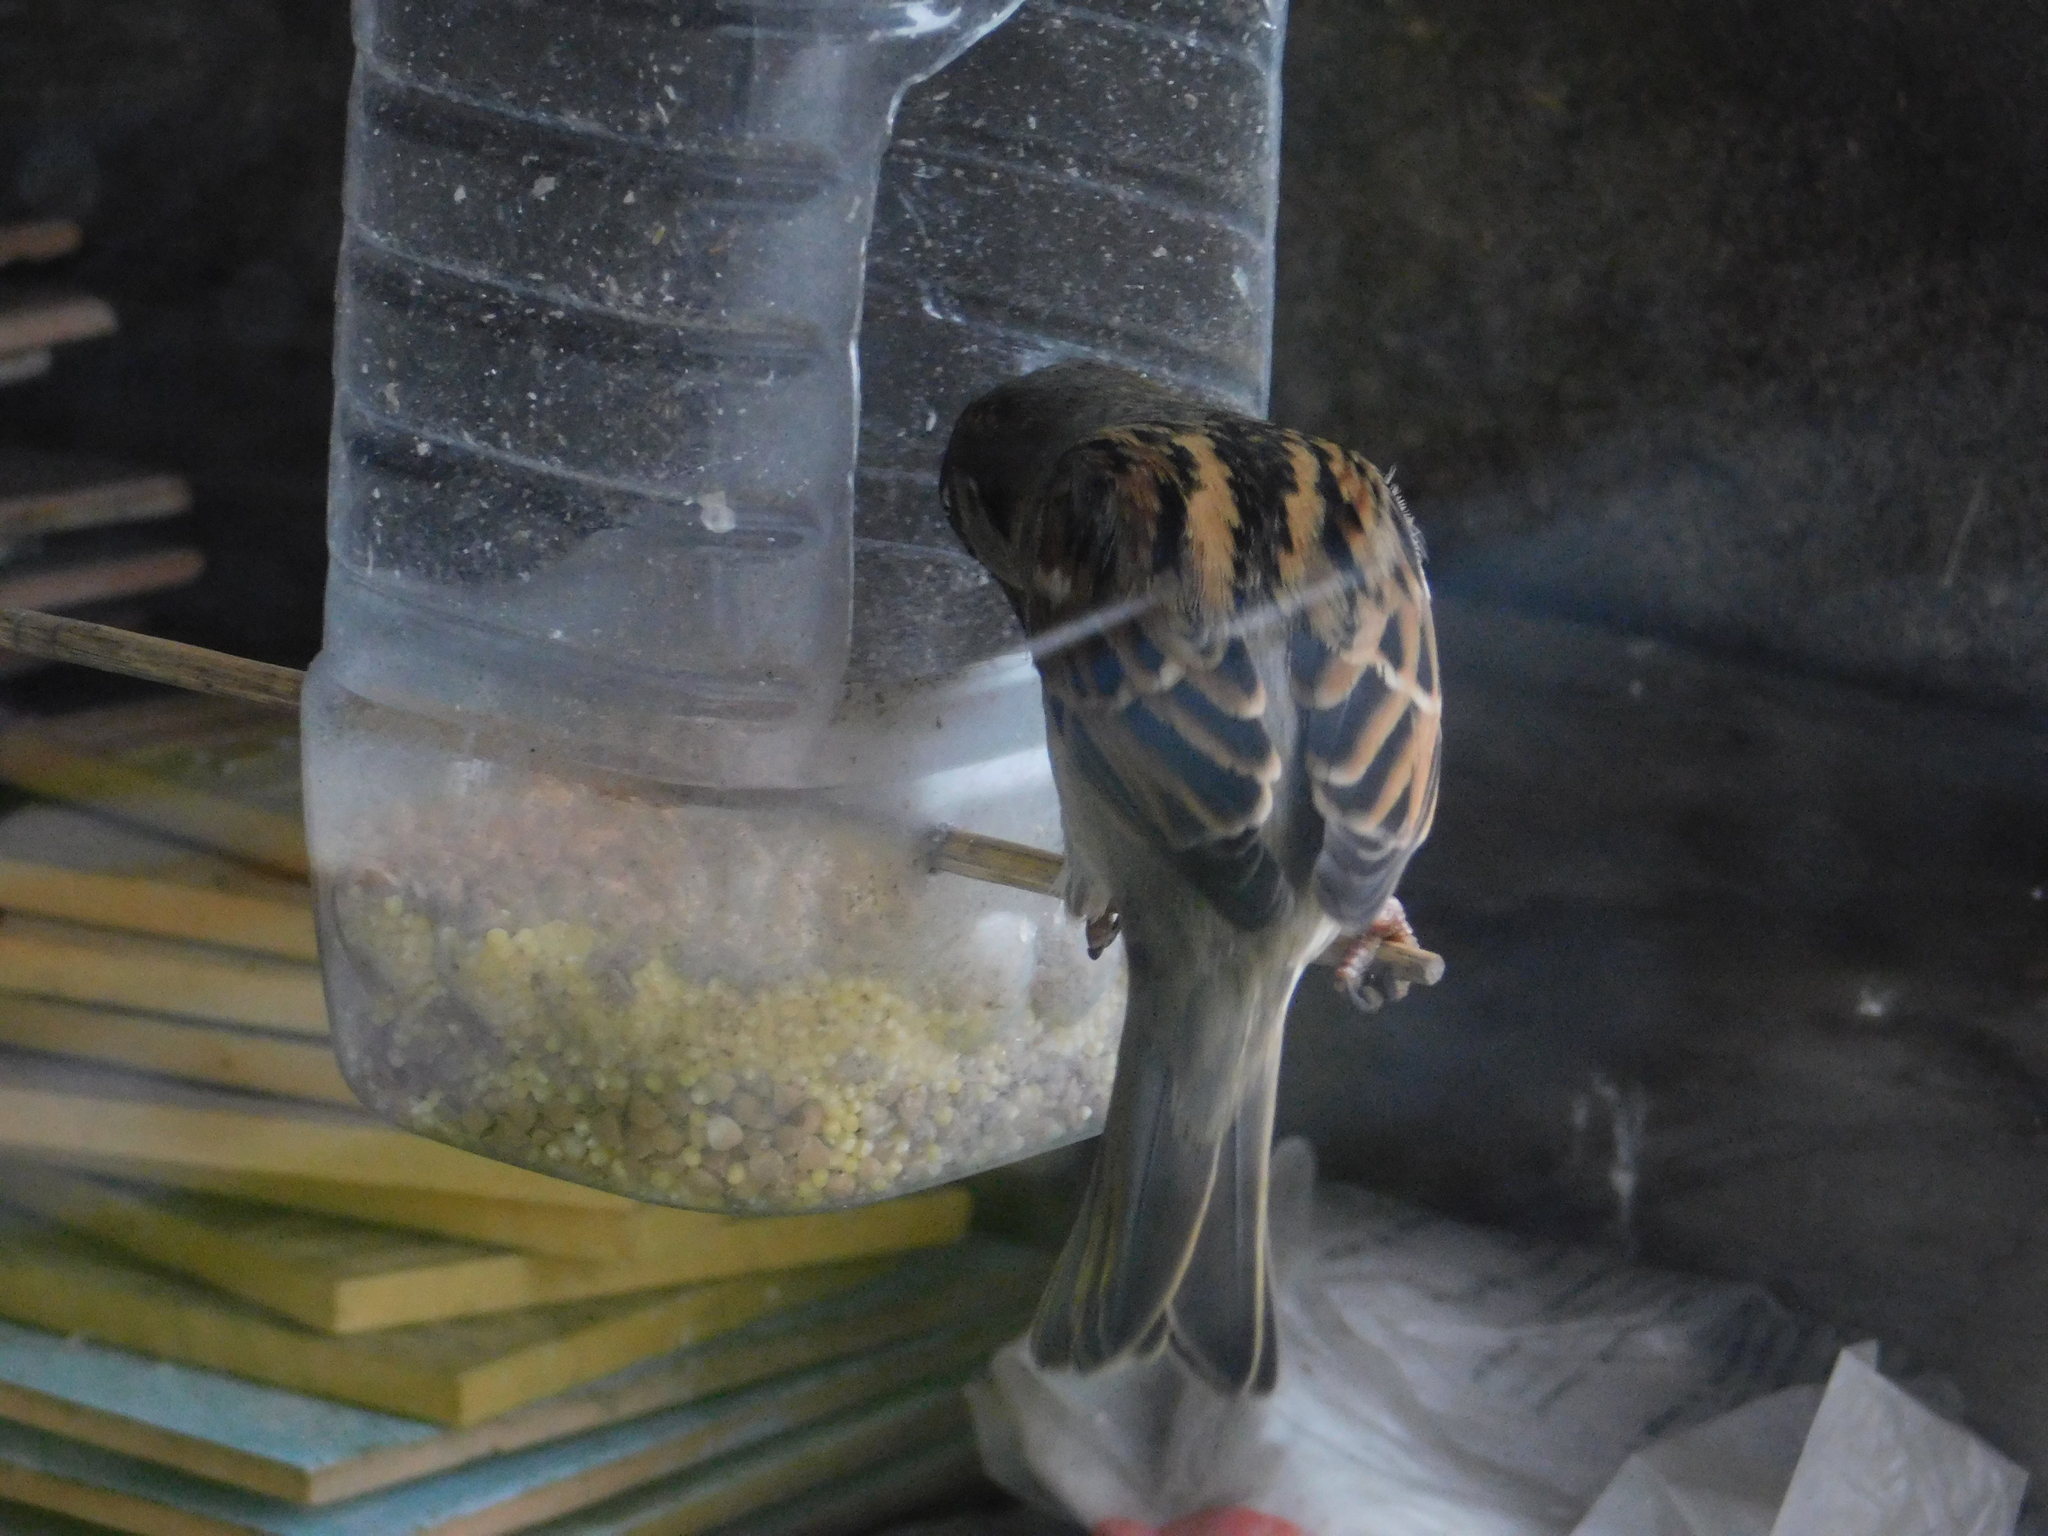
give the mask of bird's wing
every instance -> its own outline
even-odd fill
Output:
[[[1305,607],[1291,637],[1289,681],[1303,714],[1303,757],[1326,830],[1313,881],[1319,904],[1345,928],[1356,930],[1373,921],[1433,821],[1441,764],[1441,699],[1437,649],[1419,539],[1394,493],[1367,461],[1344,450],[1329,449],[1328,514],[1335,537],[1322,541],[1331,567],[1321,595]]]
[[[1218,603],[1188,600],[1194,572],[1228,572],[1239,516],[1229,477],[1213,455],[1189,451],[1203,436],[1197,428],[1126,428],[1086,441],[1064,456],[1042,504],[1028,607],[1033,632],[1064,634],[1065,642],[1039,655],[1051,730],[1064,742],[1073,769],[1163,851],[1224,916],[1245,929],[1262,925],[1288,898],[1280,863],[1260,838],[1283,766],[1266,722],[1269,698],[1245,635],[1233,631],[1237,605],[1226,580]]]
[[[1090,784],[1165,849],[1220,911],[1245,928],[1263,923],[1287,897],[1278,858],[1261,838],[1283,769],[1253,648],[1287,638],[1287,675],[1301,719],[1299,748],[1325,830],[1313,884],[1322,907],[1348,929],[1371,923],[1432,823],[1440,761],[1440,701],[1436,646],[1419,538],[1385,479],[1359,454],[1261,422],[1221,415],[1200,426],[1121,427],[1085,441],[1062,457],[1041,506],[1025,612],[1033,633],[1071,636],[1039,657],[1051,725]]]

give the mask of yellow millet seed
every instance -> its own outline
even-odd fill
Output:
[[[765,846],[730,842],[730,814],[594,794],[583,787],[534,775],[515,788],[468,792],[454,815],[431,803],[388,811],[384,847],[364,828],[378,873],[333,889],[343,935],[370,962],[378,1051],[433,1092],[408,1106],[418,1128],[499,1157],[537,1162],[620,1192],[739,1210],[803,1208],[893,1192],[1081,1132],[1106,1096],[1121,998],[1115,985],[1097,989],[1085,1016],[1018,1020],[979,1001],[965,1007],[906,992],[865,968],[883,955],[870,933],[798,978],[753,985],[728,976],[691,979],[678,970],[760,926],[712,900],[701,873],[726,867],[728,846],[758,860]],[[839,878],[775,897],[849,912],[869,887]],[[553,867],[586,882],[578,921],[547,915]],[[811,943],[820,921],[789,906],[786,930]],[[804,857],[841,857],[830,831]],[[419,897],[392,893],[396,868]],[[890,915],[915,932],[909,908]]]

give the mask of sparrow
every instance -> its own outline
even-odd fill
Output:
[[[1431,825],[1439,786],[1441,697],[1423,545],[1402,501],[1371,463],[1348,449],[1219,408],[1124,369],[1071,360],[1013,379],[971,403],[957,420],[941,465],[941,497],[952,528],[1008,595],[1036,659],[1066,848],[1065,899],[1097,953],[1120,933],[1130,978],[1125,1023],[1101,1145],[1079,1215],[1035,1317],[1029,1342],[1038,1365],[1089,1371],[1170,1351],[1223,1393],[1270,1393],[1278,1372],[1267,1236],[1268,1165],[1284,1015],[1305,966],[1339,939],[1347,950],[1339,975],[1363,1006],[1376,1005],[1371,956],[1386,937],[1413,939],[1393,891]]]

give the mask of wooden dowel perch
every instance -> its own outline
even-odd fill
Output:
[[[948,831],[938,845],[932,857],[932,869],[1041,894],[1052,894],[1064,860],[1044,850],[962,831]],[[1396,978],[1412,985],[1434,986],[1444,974],[1444,960],[1434,952],[1391,939],[1381,944],[1376,957]],[[1316,964],[1335,964],[1334,951],[1318,958]]]
[[[0,647],[48,660],[73,663],[201,693],[294,709],[298,708],[304,673],[293,669],[244,659],[162,638],[57,615],[17,609],[0,609]]]
[[[235,657],[170,640],[45,613],[0,608],[0,647],[55,661],[70,662],[205,694],[288,708],[298,707],[304,674],[296,670]],[[932,870],[1041,894],[1052,893],[1063,863],[1057,855],[1035,848],[958,830],[945,832],[932,858]],[[1399,979],[1411,984],[1434,985],[1444,973],[1444,960],[1433,952],[1391,940],[1381,946],[1377,959]]]

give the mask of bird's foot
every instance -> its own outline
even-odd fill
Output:
[[[1087,917],[1085,929],[1086,942],[1090,959],[1097,959],[1120,934],[1121,918],[1114,910]]]
[[[1421,948],[1400,901],[1389,896],[1377,916],[1364,930],[1341,943],[1336,960],[1336,987],[1362,1011],[1373,1013],[1389,1002],[1403,1000],[1411,987],[1411,978],[1382,961],[1382,947],[1392,941],[1416,950]]]

